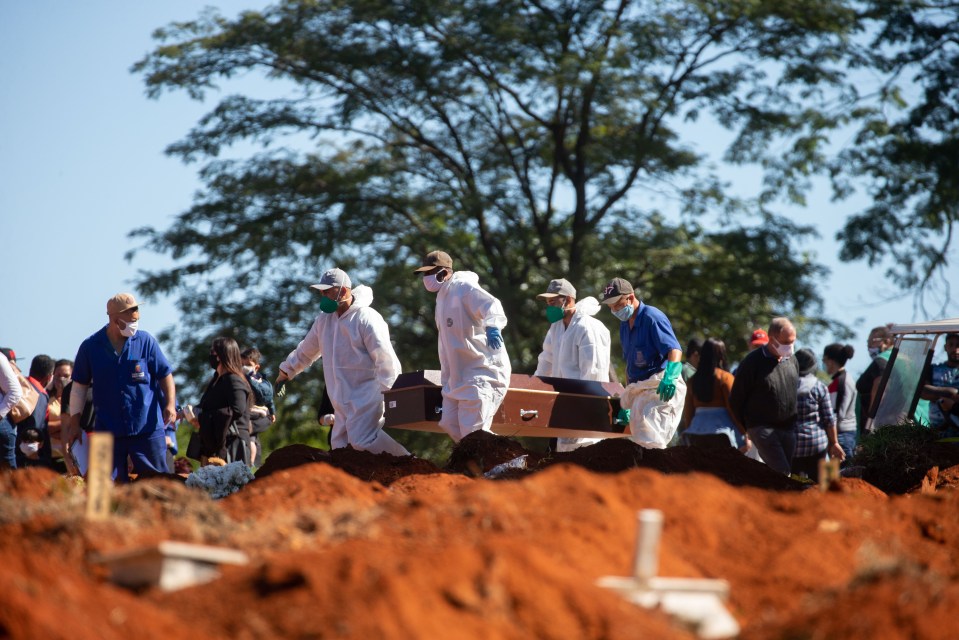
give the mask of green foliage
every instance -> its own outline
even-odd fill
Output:
[[[906,420],[894,425],[884,425],[877,428],[871,433],[862,435],[851,464],[864,467],[863,478],[872,484],[887,492],[902,493],[919,483],[926,471],[939,463],[933,452],[933,445],[937,437],[934,431],[914,421]]]
[[[884,469],[898,472],[919,469],[926,470],[924,452],[937,437],[935,432],[920,424],[909,419],[898,424],[880,426],[871,433],[862,435],[854,457],[854,464],[880,470]]]
[[[926,314],[925,303],[931,299],[942,304],[932,313],[945,314],[949,303],[949,268],[955,257],[954,231],[959,220],[959,174],[956,169],[959,152],[959,78],[959,5],[949,0],[872,0],[865,5],[876,27],[869,51],[869,64],[885,74],[878,101],[873,109],[863,109],[864,121],[852,147],[838,157],[832,169],[837,196],[847,196],[853,189],[850,177],[865,181],[873,204],[851,217],[836,237],[842,241],[841,260],[865,260],[871,266],[887,264],[887,276],[904,290],[916,292],[916,303]],[[914,96],[908,103],[903,96]]]
[[[207,187],[167,230],[136,229],[144,249],[172,257],[171,266],[143,274],[138,290],[146,296],[176,295],[184,320],[164,341],[175,344],[191,391],[197,392],[207,343],[216,335],[233,335],[242,346],[258,346],[271,372],[305,333],[318,309],[308,285],[331,264],[347,269],[355,283],[371,284],[405,370],[437,367],[433,299],[410,273],[422,254],[437,247],[451,252],[457,268],[479,272],[482,284],[503,301],[510,323],[504,334],[515,372],[532,371],[547,327],[534,297],[554,277],[565,276],[587,296],[616,275],[632,279],[672,319],[681,342],[693,334],[724,336],[734,357],[745,350],[747,334],[779,313],[804,321],[807,332],[844,329],[823,317],[815,283],[824,270],[795,247],[811,230],[785,221],[770,209],[779,196],[800,203],[812,172],[822,166],[826,132],[847,122],[826,104],[853,91],[843,82],[842,63],[859,18],[843,0],[710,0],[607,3],[594,1],[502,2],[286,0],[230,20],[213,12],[156,31],[157,49],[133,66],[153,97],[180,90],[199,100],[234,77],[253,71],[277,81],[274,97],[225,96],[170,153],[188,162],[206,162],[199,171]],[[734,162],[760,162],[768,175],[762,196],[752,203],[732,199],[679,128],[707,113],[735,136],[727,157]],[[286,414],[275,426],[277,439],[305,436],[320,396],[319,366],[291,382]],[[652,196],[674,202],[680,210],[669,222],[649,203]],[[242,143],[262,149],[250,156],[237,150]]]

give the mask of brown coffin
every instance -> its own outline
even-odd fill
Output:
[[[614,419],[620,408],[618,396],[624,388],[618,384],[512,374],[505,399],[495,414],[491,430],[497,434],[511,436],[567,437],[623,437],[624,426],[615,424]],[[439,423],[442,405],[440,372],[428,370],[401,374],[390,391],[385,394],[385,427],[440,432]]]
[[[390,391],[384,393],[385,407],[385,427],[417,429],[408,425],[416,424],[425,425],[417,430],[442,432],[438,425],[441,414],[442,402],[441,387],[441,371],[426,370],[399,374]]]

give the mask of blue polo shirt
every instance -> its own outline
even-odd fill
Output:
[[[664,368],[669,351],[681,348],[668,319],[659,309],[640,302],[640,306],[631,329],[628,322],[621,322],[620,335],[626,367],[627,378],[629,383],[645,380]]]
[[[81,344],[76,357],[72,375],[72,380],[85,385],[93,384],[93,402],[96,414],[96,431],[111,431],[116,436],[130,436],[149,435],[164,428],[162,417],[162,395],[158,387],[159,381],[172,373],[172,368],[153,336],[143,331],[138,331],[135,336],[126,340],[119,357],[115,352],[104,327]]]

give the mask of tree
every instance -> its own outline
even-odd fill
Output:
[[[213,13],[156,31],[160,46],[132,68],[144,76],[150,97],[180,89],[197,99],[239,73],[259,72],[279,82],[276,97],[227,96],[168,152],[188,162],[208,160],[200,172],[207,188],[168,230],[137,229],[146,249],[172,256],[175,266],[143,275],[139,290],[147,295],[176,294],[185,319],[176,336],[181,353],[200,353],[198,343],[219,332],[235,332],[242,345],[255,341],[272,364],[286,355],[317,311],[305,285],[333,263],[374,287],[377,306],[388,319],[404,368],[436,368],[433,301],[409,272],[428,249],[444,248],[454,256],[457,268],[479,271],[484,285],[502,300],[510,320],[506,336],[515,371],[531,370],[546,327],[534,298],[552,277],[565,276],[588,295],[616,274],[632,279],[674,319],[681,340],[695,332],[724,336],[736,356],[745,346],[745,336],[775,313],[788,314],[813,328],[826,326],[813,282],[823,273],[794,243],[812,231],[785,221],[769,209],[779,194],[799,202],[809,175],[823,165],[824,133],[846,121],[825,104],[848,91],[839,68],[859,16],[843,1],[555,1],[289,1],[230,20]],[[727,158],[736,163],[762,162],[769,186],[762,199],[745,203],[729,197],[684,132],[706,115],[735,136]],[[242,142],[262,145],[263,151],[245,157],[233,147]],[[658,211],[651,198],[668,203],[675,211]]]
[[[926,301],[939,301],[938,314],[945,314],[951,299],[949,277],[950,255],[955,259],[954,231],[959,220],[959,60],[959,4],[945,0],[871,0],[867,16],[877,25],[870,49],[869,63],[886,74],[877,106],[871,109],[856,139],[854,147],[841,154],[834,169],[837,196],[847,196],[853,188],[851,178],[866,179],[872,204],[849,219],[837,238],[842,241],[842,260],[867,260],[870,265],[888,264],[887,276],[903,290],[915,294],[915,306],[928,315]]]

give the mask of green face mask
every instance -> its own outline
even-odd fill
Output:
[[[564,311],[561,307],[551,306],[551,305],[546,307],[546,317],[549,323],[554,323],[558,321],[563,319],[564,315]]]
[[[331,299],[325,296],[322,296],[320,302],[320,310],[325,313],[332,313],[338,310],[339,303],[335,300]]]

